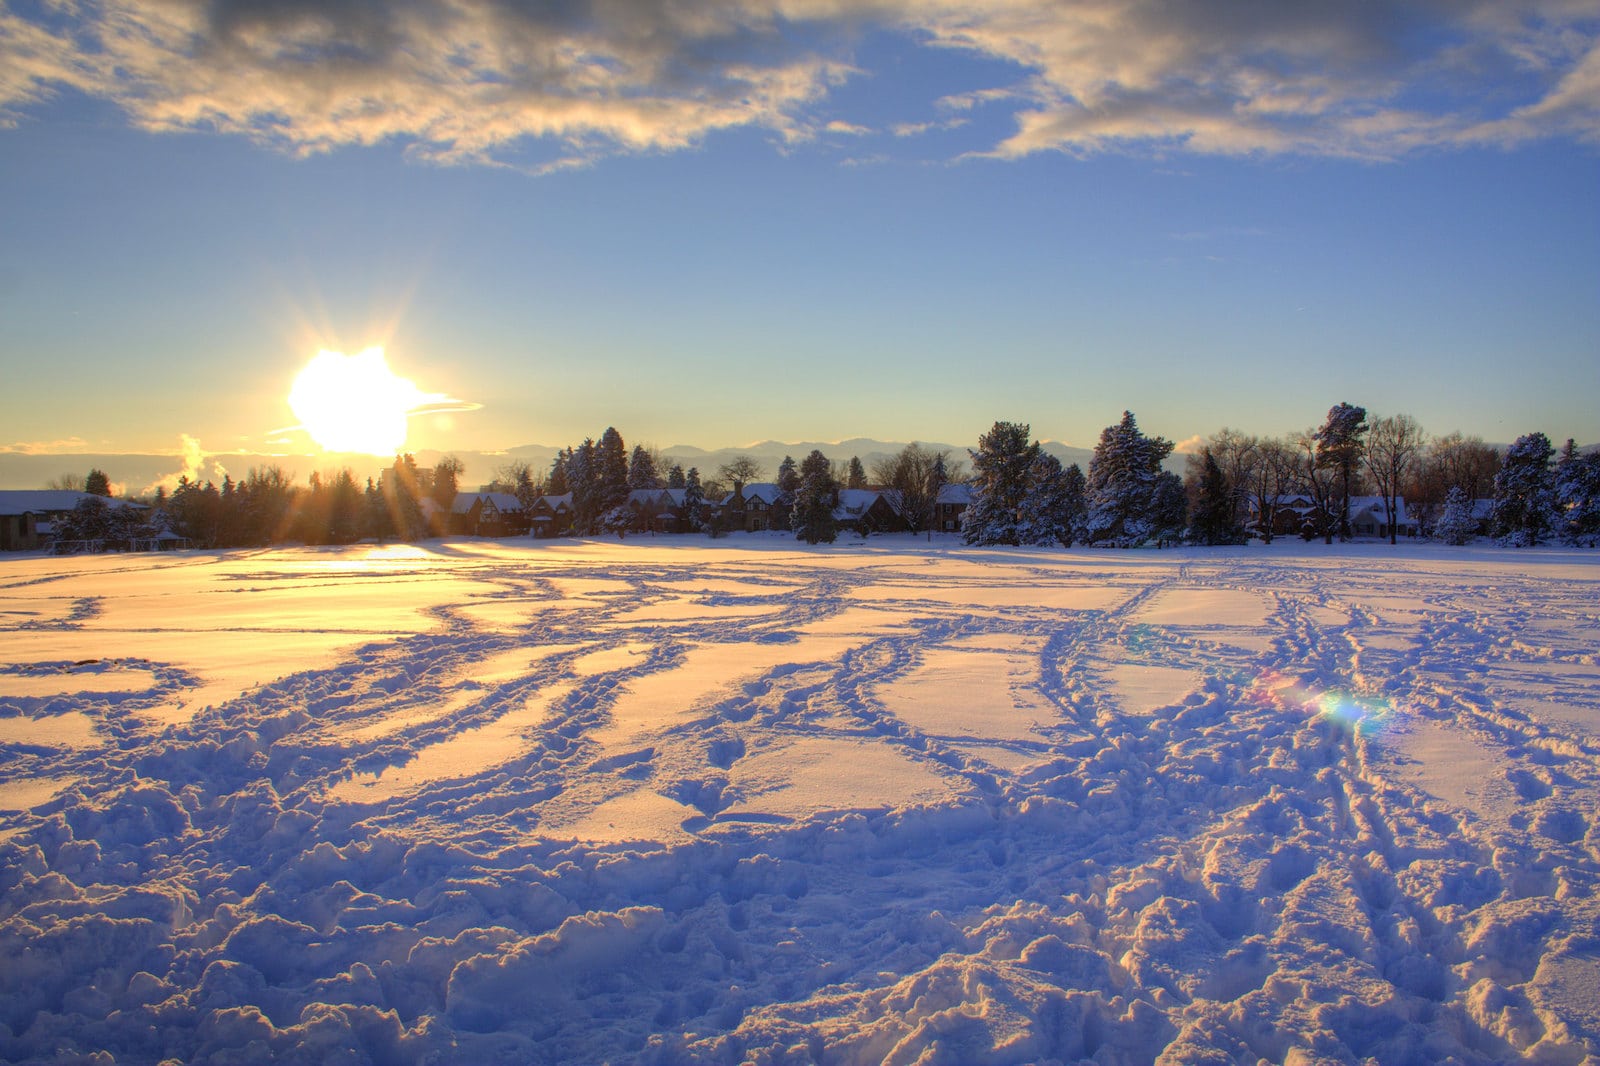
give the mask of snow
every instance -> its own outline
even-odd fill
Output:
[[[782,1063],[1579,1062],[1600,1060],[1600,555],[1552,549],[1304,544],[1141,552],[963,548],[951,538],[876,537],[807,551],[785,536],[437,542],[410,546],[0,560],[0,1060],[159,1063],[520,1061]]]

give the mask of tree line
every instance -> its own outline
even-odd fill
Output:
[[[833,541],[840,490],[873,488],[885,498],[902,528],[914,533],[933,529],[940,495],[946,485],[968,485],[960,531],[967,544],[1129,546],[1148,544],[1237,544],[1292,535],[1329,542],[1350,537],[1350,501],[1359,495],[1378,499],[1391,543],[1398,538],[1403,516],[1420,534],[1458,545],[1483,534],[1509,544],[1600,545],[1600,451],[1580,452],[1571,439],[1558,451],[1543,433],[1526,434],[1502,451],[1458,432],[1431,438],[1405,413],[1370,419],[1365,407],[1339,402],[1319,425],[1280,437],[1260,437],[1223,427],[1188,456],[1183,477],[1165,468],[1174,443],[1143,433],[1131,411],[1101,432],[1086,472],[1045,452],[1026,423],[996,422],[967,453],[971,469],[945,451],[913,443],[867,468],[856,455],[839,462],[815,450],[798,462],[786,455],[772,481],[791,530],[808,544]],[[285,542],[341,544],[367,539],[418,539],[443,533],[464,466],[450,455],[428,469],[404,453],[378,478],[359,483],[347,467],[296,486],[279,467],[252,468],[244,479],[198,483],[183,477],[170,495],[158,489],[149,512],[124,512],[87,499],[57,530],[57,540],[130,540],[169,531],[206,547],[243,547]],[[628,450],[619,431],[609,426],[599,437],[562,449],[544,472],[518,460],[500,467],[486,490],[514,494],[527,512],[544,496],[570,500],[572,534],[625,534],[638,528],[642,514],[628,503],[634,490],[672,489],[686,529],[715,535],[723,531],[720,501],[737,488],[765,482],[769,472],[752,456],[737,456],[706,476],[640,444]],[[66,474],[55,485],[111,496],[106,474],[95,469],[82,479]]]

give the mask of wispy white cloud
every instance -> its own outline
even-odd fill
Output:
[[[787,147],[827,134],[914,136],[939,124],[818,116],[838,86],[859,72],[854,44],[868,28],[903,33],[907,46],[952,49],[1000,61],[998,83],[927,102],[954,115],[989,106],[1012,109],[1014,130],[978,154],[1010,159],[1041,152],[1157,151],[1231,155],[1307,154],[1390,159],[1418,149],[1560,137],[1600,142],[1600,0],[1464,0],[1458,3],[1269,3],[1262,0],[1067,0],[1047,5],[1029,0],[649,0],[508,4],[500,0],[321,0],[65,0],[20,11],[0,6],[0,122],[13,121],[60,86],[115,100],[141,128],[230,132],[301,154],[397,139],[422,161],[513,165],[539,172],[585,165],[609,153],[685,150],[721,129],[762,128]]]
[[[49,441],[14,442],[10,444],[0,445],[0,453],[7,454],[39,455],[56,454],[78,454],[90,452],[90,444],[78,436]]]

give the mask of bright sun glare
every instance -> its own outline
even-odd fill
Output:
[[[296,377],[287,400],[304,429],[324,450],[388,456],[399,452],[406,440],[408,415],[431,400],[409,380],[396,376],[386,363],[382,347],[371,347],[353,356],[326,350],[320,351]]]

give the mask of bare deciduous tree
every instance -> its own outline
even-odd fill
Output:
[[[758,460],[748,455],[739,455],[719,467],[716,480],[728,486],[735,483],[746,484],[761,482],[765,475],[765,468]]]
[[[1406,477],[1422,452],[1424,441],[1423,429],[1412,416],[1399,414],[1378,419],[1368,431],[1363,462],[1384,505],[1390,543],[1396,543],[1397,501]]]
[[[941,457],[948,469],[948,453],[934,451],[914,442],[907,445],[895,456],[877,461],[872,466],[872,480],[882,487],[885,497],[912,533],[922,532],[931,525],[939,487],[934,473]]]

